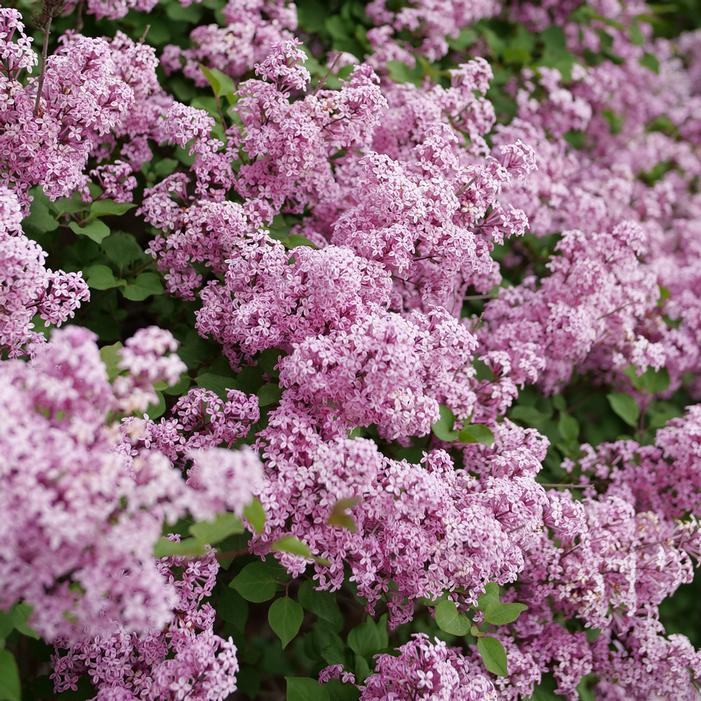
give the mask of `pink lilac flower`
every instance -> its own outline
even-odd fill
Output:
[[[236,677],[239,667],[232,638],[224,639],[213,632],[215,610],[205,600],[213,592],[219,565],[211,549],[204,557],[195,559],[172,557],[157,561],[158,571],[175,592],[174,617],[163,630],[154,630],[140,635],[121,629],[110,635],[102,634],[70,645],[60,639],[53,660],[52,681],[57,692],[75,690],[80,677],[87,675],[98,693],[95,699],[159,699],[165,701],[223,701],[236,691]]]
[[[398,37],[407,32],[416,35],[419,40],[417,53],[426,57],[430,60],[436,60],[448,53],[449,47],[447,39],[458,37],[461,28],[471,25],[479,19],[497,14],[499,10],[499,4],[493,0],[481,0],[437,2],[436,0],[421,0],[398,8],[385,0],[374,0],[368,4],[367,13],[374,23],[386,31],[381,44],[377,42],[374,47],[381,57],[391,51],[390,47],[406,45]],[[408,53],[406,62],[413,64],[413,53]],[[397,35],[396,39],[391,35]]]
[[[166,46],[161,59],[164,69],[169,73],[182,70],[183,74],[200,86],[206,85],[206,79],[201,70],[201,65],[217,69],[234,78],[239,78],[268,56],[273,48],[285,42],[293,41],[293,32],[297,26],[297,13],[295,5],[287,0],[229,0],[223,9],[223,18],[225,23],[223,27],[213,24],[197,26],[190,34],[190,47],[184,49],[175,45]]]
[[[593,367],[604,371],[614,368],[621,370],[635,359],[639,359],[641,372],[650,366],[659,368],[664,362],[663,348],[650,348],[647,356],[634,355],[638,319],[656,306],[659,293],[654,274],[640,262],[638,256],[644,252],[642,230],[631,223],[618,225],[611,233],[599,233],[588,236],[578,231],[566,232],[556,248],[558,254],[548,264],[551,274],[538,282],[534,276],[526,279],[520,286],[504,290],[497,299],[488,304],[484,314],[486,323],[481,332],[482,343],[489,350],[503,350],[510,355],[512,367],[520,369],[516,383],[531,381],[536,374],[545,391],[552,391],[568,380],[574,368],[584,369]],[[539,357],[544,359],[545,367],[539,371],[532,364]]]
[[[532,478],[544,454],[545,444],[531,441],[532,456],[525,450],[511,459],[530,465],[530,473],[509,478],[487,477],[482,483],[464,470],[456,470],[448,454],[441,450],[427,452],[419,465],[385,458],[370,439],[335,438],[322,441],[310,416],[284,400],[270,416],[268,426],[261,434],[266,480],[260,497],[268,516],[260,545],[288,533],[304,539],[316,555],[330,561],[330,565],[314,565],[315,575],[323,588],[337,589],[343,580],[345,566],[349,566],[359,591],[372,608],[383,593],[387,597],[392,621],[396,624],[412,619],[414,600],[422,597],[431,598],[459,586],[466,591],[465,598],[473,601],[488,581],[511,582],[523,566],[522,547],[536,536],[543,518],[544,493]],[[342,500],[351,505],[348,512],[356,525],[354,532],[328,523],[334,506]],[[294,573],[302,572],[307,565],[303,558],[282,556],[283,563]],[[500,441],[492,451],[492,460],[498,462],[503,449]]]
[[[499,696],[489,676],[480,670],[477,662],[473,658],[463,655],[457,648],[448,648],[443,641],[430,639],[426,634],[416,633],[409,642],[400,647],[398,656],[384,654],[377,656],[375,672],[364,682],[360,697],[362,701],[389,699],[400,701],[495,701]]]
[[[188,513],[211,519],[222,509],[239,509],[256,486],[260,465],[250,451],[237,458],[225,452],[221,471],[207,462],[207,453],[202,454],[200,467],[187,481],[163,454],[145,449],[130,455],[118,449],[116,428],[107,422],[108,415],[126,402],[111,387],[92,333],[77,326],[55,332],[50,342],[40,347],[29,363],[13,360],[0,363],[0,412],[5,429],[0,443],[4,457],[0,469],[4,487],[0,496],[0,511],[7,516],[0,526],[3,545],[0,551],[0,608],[8,608],[21,599],[33,607],[32,625],[49,641],[59,638],[73,641],[123,628],[127,634],[160,629],[171,620],[177,589],[164,578],[152,553],[165,525]],[[138,362],[146,356],[157,371],[148,375],[154,381],[173,377],[159,370],[160,356],[172,348],[170,334],[147,330],[125,346],[133,356],[126,361],[138,374],[133,384],[140,395],[146,390],[146,378]],[[147,347],[149,355],[138,356]],[[166,367],[174,365],[166,356]]]
[[[0,186],[0,351],[4,351],[10,358],[33,353],[33,348],[44,342],[44,337],[34,329],[33,318],[37,315],[47,324],[60,325],[70,319],[81,304],[89,300],[90,296],[87,284],[80,273],[67,273],[63,271],[53,271],[45,267],[46,254],[36,242],[26,237],[21,228],[22,215],[19,201],[13,192]]]

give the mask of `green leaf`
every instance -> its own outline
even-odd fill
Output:
[[[136,206],[132,203],[119,203],[109,199],[103,199],[99,200],[93,201],[90,207],[90,219],[98,218],[102,216],[118,216],[122,215]]]
[[[232,389],[234,385],[234,378],[219,375],[212,373],[206,372],[196,376],[196,384],[200,387],[213,391],[222,398],[226,396],[228,389]]]
[[[389,60],[386,64],[390,77],[393,81],[401,83],[412,83],[416,85],[420,84],[424,74],[424,67],[418,61],[413,68],[400,61],[396,60]]]
[[[306,237],[302,235],[298,234],[290,234],[283,243],[289,249],[293,249],[299,247],[308,247],[316,249],[317,247],[313,242]]]
[[[498,676],[507,676],[508,674],[506,651],[500,641],[493,637],[485,636],[477,639],[477,647],[486,668],[489,672]]]
[[[496,378],[492,370],[483,360],[476,358],[473,362],[473,367],[476,372],[476,378],[480,381],[485,381],[494,382]]]
[[[45,232],[54,231],[59,225],[59,221],[51,214],[49,201],[41,189],[37,187],[32,189],[32,201],[29,216],[23,220],[23,226],[28,226],[40,232]]]
[[[538,61],[539,65],[557,69],[566,81],[571,79],[572,69],[576,62],[576,58],[567,48],[565,35],[561,27],[554,26],[550,26],[539,35],[543,44],[543,51],[541,59]]]
[[[0,611],[0,647],[2,647],[2,642],[11,634],[15,627],[14,620],[12,615],[12,611],[11,609],[7,611]]]
[[[653,368],[648,368],[640,377],[640,387],[650,394],[657,394],[666,390],[669,386],[669,373],[665,367],[660,370],[656,370]]]
[[[530,406],[520,405],[516,405],[510,412],[511,418],[531,426],[538,426],[547,421],[549,417],[535,408]]]
[[[406,64],[397,60],[389,60],[386,65],[391,79],[396,82],[411,82],[411,68]]]
[[[251,502],[244,507],[243,514],[255,531],[255,532],[259,534],[263,532],[266,520],[266,515],[262,505],[259,499],[254,497]]]
[[[576,690],[579,695],[580,701],[596,701],[596,688],[597,680],[595,675],[589,674],[582,678],[577,686]]]
[[[344,622],[344,618],[340,610],[334,594],[324,591],[317,591],[310,580],[305,580],[300,586],[298,590],[297,597],[300,603],[304,608],[323,620],[330,624],[337,630],[341,630]]]
[[[109,227],[100,220],[97,219],[86,223],[84,226],[80,226],[76,221],[71,221],[69,224],[69,228],[75,233],[80,236],[85,236],[99,244],[111,233]]]
[[[21,688],[19,674],[17,666],[14,657],[10,651],[5,649],[0,649],[0,701],[21,701]]]
[[[361,683],[371,674],[371,670],[367,660],[363,657],[356,655],[354,661],[354,666],[353,670],[356,678],[356,683]]]
[[[540,37],[546,50],[554,51],[566,49],[566,38],[563,28],[553,25],[551,25],[541,32]]]
[[[257,393],[259,404],[262,407],[271,405],[279,402],[282,394],[282,391],[278,384],[272,383],[267,383],[260,387]]]
[[[243,533],[244,529],[242,522],[234,513],[222,513],[217,515],[215,519],[210,521],[200,521],[193,524],[189,529],[191,534],[198,540],[203,543],[213,545],[220,542],[231,535]]]
[[[342,527],[354,534],[357,530],[357,526],[353,518],[347,511],[357,505],[360,500],[355,497],[351,497],[338,500],[333,506],[327,521],[328,525]]]
[[[633,44],[640,46],[644,45],[645,41],[645,37],[642,31],[639,23],[637,19],[634,19],[629,28],[629,36]]]
[[[651,53],[647,52],[639,59],[639,64],[657,74],[659,73],[660,66],[659,61],[655,55]]]
[[[458,432],[453,430],[455,422],[455,416],[449,407],[440,404],[439,411],[440,415],[438,420],[432,425],[432,430],[435,436],[441,440],[447,442],[455,441],[458,437]]]
[[[120,285],[120,281],[116,279],[110,267],[100,264],[94,264],[85,269],[84,273],[89,286],[93,289],[102,290],[111,289]]]
[[[541,682],[539,686],[534,689],[533,695],[523,701],[562,701],[563,697],[555,693],[555,689],[557,685],[552,675],[546,673],[541,676]],[[584,699],[579,700],[584,701]]]
[[[333,627],[323,620],[316,620],[312,627],[312,640],[315,650],[327,664],[345,664],[347,656],[347,647],[336,631],[343,627],[343,621],[340,626]]]
[[[459,440],[464,443],[480,443],[488,446],[492,446],[494,442],[494,436],[492,431],[487,426],[480,424],[469,424],[463,426],[458,435]]]
[[[492,606],[487,609],[485,613],[485,622],[495,625],[503,625],[511,623],[518,619],[519,615],[528,608],[525,604],[513,602],[514,603],[503,603],[499,602],[496,606]]]
[[[178,381],[174,385],[165,387],[163,389],[164,394],[175,396],[183,395],[188,390],[191,381],[189,377],[186,373],[183,373]]]
[[[459,35],[455,38],[448,38],[448,45],[454,50],[462,51],[476,42],[478,38],[477,32],[472,27],[463,27],[460,31]]]
[[[470,620],[463,614],[459,612],[455,603],[448,600],[441,600],[435,608],[435,617],[436,623],[440,629],[447,633],[458,636],[464,636],[469,632],[471,624]]]
[[[608,123],[610,132],[615,135],[620,133],[622,131],[625,121],[625,116],[617,114],[609,109],[605,109],[602,114]]]
[[[282,241],[287,239],[291,224],[285,219],[284,215],[278,214],[273,219],[268,228],[269,235],[276,240]]]
[[[308,32],[317,33],[324,29],[324,22],[328,13],[329,9],[321,0],[297,0],[296,5],[298,20],[301,27]]]
[[[567,442],[573,442],[577,440],[580,430],[578,421],[573,417],[565,412],[561,412],[558,424],[558,430],[563,439]]]
[[[500,602],[500,592],[498,584],[491,582],[485,586],[485,591],[478,599],[478,604],[477,606],[480,611],[485,612],[491,607],[498,605]]]
[[[166,13],[169,19],[176,21],[182,21],[196,24],[202,16],[202,8],[198,5],[181,6],[179,3],[171,3],[166,5]]]
[[[266,563],[258,561],[246,565],[230,584],[245,600],[257,603],[263,602],[273,598],[278,588],[278,582],[275,576],[274,570]]]
[[[326,689],[317,681],[311,678],[299,677],[285,677],[287,685],[286,697],[287,701],[331,701]]]
[[[86,203],[82,199],[80,193],[76,192],[69,197],[60,198],[52,203],[53,209],[60,214],[74,214],[78,212],[85,211],[87,207]]]
[[[31,606],[23,602],[16,603],[10,611],[10,615],[16,630],[26,636],[36,639],[40,638],[39,634],[29,626],[27,622],[31,615],[33,610]]]
[[[306,558],[313,559],[311,551],[307,545],[294,536],[287,535],[280,538],[273,542],[271,546],[271,551],[278,552],[283,552],[304,557]]]
[[[335,39],[345,39],[348,35],[348,31],[345,24],[340,16],[336,15],[327,18],[324,23],[324,26],[327,32]]]
[[[532,57],[530,51],[523,47],[507,45],[503,50],[502,54],[504,62],[508,64],[525,64],[530,62]]]
[[[218,97],[229,95],[233,95],[235,92],[235,86],[232,79],[221,71],[215,68],[209,68],[201,64],[200,69],[202,73],[208,81],[215,95]]]
[[[580,150],[584,148],[586,144],[586,135],[581,130],[571,129],[564,134],[564,138],[570,146],[578,150]]]
[[[248,618],[249,609],[248,602],[237,592],[230,587],[219,589],[215,607],[218,617],[230,624],[242,635]]]
[[[682,410],[678,406],[668,402],[653,402],[649,407],[646,414],[649,418],[649,425],[651,429],[655,430],[667,424],[671,419],[682,415]]]
[[[284,649],[287,645],[298,633],[302,623],[304,614],[301,605],[289,597],[285,596],[273,602],[268,611],[268,621],[271,628],[279,638]]]
[[[166,409],[165,397],[161,391],[156,391],[156,401],[148,406],[146,410],[146,413],[151,420],[155,420],[164,414]]]
[[[626,370],[626,374],[630,377],[636,389],[644,391],[650,394],[655,394],[663,392],[669,387],[670,381],[669,374],[666,368],[659,370],[650,367],[640,376],[635,375],[635,380]]]
[[[487,43],[490,49],[495,55],[500,57],[505,47],[505,40],[494,31],[485,25],[480,28],[483,37]]]
[[[260,353],[257,357],[258,363],[262,370],[269,375],[273,375],[278,373],[276,367],[278,362],[285,354],[283,350],[276,348],[268,348]]]
[[[159,275],[153,272],[145,272],[138,275],[134,280],[129,282],[122,290],[123,296],[132,301],[142,301],[152,295],[160,295],[164,293],[164,289]]]
[[[386,631],[384,637],[380,624],[376,624],[372,619],[368,618],[362,623],[351,630],[348,635],[347,642],[351,650],[362,657],[369,657],[379,652],[387,646]]]
[[[353,684],[343,683],[337,679],[332,679],[323,685],[328,692],[330,696],[331,701],[358,701],[360,693],[360,690]]]
[[[607,398],[612,409],[624,422],[633,427],[637,425],[640,410],[634,398],[628,394],[622,393],[609,393]]]
[[[108,259],[120,269],[124,269],[136,262],[144,262],[150,259],[144,252],[133,235],[123,232],[113,232],[113,233],[102,242],[102,247]]]
[[[559,394],[552,397],[552,403],[555,409],[562,412],[566,411],[566,403],[564,397]]]
[[[154,547],[154,557],[159,558],[173,556],[199,556],[203,555],[205,551],[203,543],[194,538],[187,538],[180,541],[172,541],[165,537],[161,537],[156,543]]]
[[[159,179],[163,179],[174,172],[178,165],[178,161],[171,158],[164,158],[150,164],[154,175],[156,175]]]
[[[108,378],[111,382],[121,371],[118,365],[121,359],[120,356],[120,352],[123,347],[121,341],[110,345],[104,346],[100,349],[101,359],[106,369]]]

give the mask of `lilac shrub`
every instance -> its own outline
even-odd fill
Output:
[[[643,2],[342,2],[98,0],[60,5],[47,0],[38,19],[14,9],[0,9],[0,681],[27,698],[126,700],[221,701],[230,698],[453,700],[698,698],[701,683],[698,631],[685,619],[701,551],[701,379],[699,123],[701,40]]]

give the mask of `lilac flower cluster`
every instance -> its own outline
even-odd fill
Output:
[[[129,701],[143,698],[179,701],[207,701],[226,698],[236,690],[235,680],[238,669],[235,646],[231,638],[224,639],[213,632],[215,610],[204,600],[212,593],[219,568],[214,552],[210,551],[206,556],[195,560],[175,557],[161,559],[157,564],[158,572],[175,591],[174,617],[163,630],[155,630],[140,636],[123,628],[112,634],[81,641],[64,652],[58,651],[54,657],[52,678],[57,691],[75,690],[81,675],[88,675],[97,692],[96,701]]]
[[[175,346],[169,332],[145,328],[127,342],[120,363],[134,375],[121,375],[110,385],[92,334],[78,326],[55,332],[51,341],[39,348],[30,362],[6,361],[0,367],[2,431],[2,496],[2,551],[0,555],[1,607],[6,608],[23,599],[35,609],[32,623],[47,640],[78,640],[122,628],[130,634],[160,629],[172,619],[177,589],[165,578],[153,556],[153,548],[165,525],[190,512],[198,518],[212,518],[224,508],[240,513],[260,480],[260,465],[252,455],[211,456],[206,450],[193,452],[194,466],[187,480],[162,453],[146,449],[126,453],[119,445],[117,425],[106,422],[109,414],[130,407],[143,407],[148,382],[167,382],[178,376],[183,366],[177,357],[166,355]],[[132,387],[137,399],[124,397],[126,387]]]
[[[2,264],[0,272],[0,350],[10,358],[33,352],[32,348],[42,343],[45,337],[34,330],[33,318],[38,315],[45,324],[60,325],[73,317],[75,310],[91,296],[81,273],[54,271],[45,267],[46,254],[39,244],[25,236],[21,227],[22,216],[20,203],[14,192],[4,187],[0,187],[0,260]]]
[[[395,623],[412,619],[415,599],[439,597],[445,590],[460,589],[464,600],[473,602],[488,581],[511,582],[523,566],[522,549],[542,524],[545,493],[532,479],[544,455],[545,443],[534,434],[505,423],[493,449],[483,457],[485,465],[494,465],[493,473],[482,482],[456,468],[445,450],[427,452],[420,465],[388,459],[367,439],[338,438],[322,441],[312,417],[286,400],[271,416],[269,425],[261,435],[264,443],[261,453],[269,469],[261,499],[269,515],[259,548],[274,535],[290,532],[305,540],[315,553],[331,562],[327,565],[315,565],[316,575],[322,586],[335,589],[343,582],[345,564],[349,564],[359,591],[372,607],[382,598],[386,601]],[[338,502],[349,504],[355,533],[328,522]],[[294,573],[305,569],[304,559],[286,556],[283,561]]]
[[[228,0],[222,11],[225,27],[214,24],[197,26],[190,34],[191,47],[184,49],[175,45],[167,45],[160,60],[168,73],[182,70],[183,74],[199,85],[206,85],[206,80],[199,66],[217,69],[235,78],[242,76],[255,64],[265,59],[273,47],[294,37],[294,31],[297,27],[297,8],[287,0]],[[181,0],[181,4],[188,5],[187,0]]]
[[[384,654],[377,657],[376,672],[365,682],[360,698],[364,701],[411,698],[424,701],[496,701],[499,697],[493,683],[485,673],[481,671],[474,661],[439,640],[431,641],[426,634],[415,634],[411,641],[399,648],[399,656]]]

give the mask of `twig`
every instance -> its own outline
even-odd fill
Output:
[[[340,52],[338,52],[329,66],[326,72],[317,84],[312,94],[315,95],[321,87],[321,86],[325,84],[329,77],[336,63],[340,57]]]
[[[47,56],[48,52],[48,44],[50,31],[53,17],[50,13],[47,20],[42,30],[43,32],[43,41],[41,59],[41,64],[36,97],[34,111],[34,117],[38,116],[45,77]]]
[[[498,295],[496,294],[479,294],[475,295],[467,295],[462,298],[465,300],[473,300],[475,301],[487,299],[496,299]]]
[[[45,79],[49,37],[53,18],[60,13],[64,5],[64,0],[44,0],[40,14],[36,18],[37,25],[41,28],[43,35],[43,41],[41,59],[41,66],[38,81],[37,92],[34,109],[34,117],[39,116],[40,104]]]
[[[75,30],[77,33],[81,33],[83,28],[84,0],[79,0],[79,1],[76,7],[77,17],[76,25]]]
[[[582,542],[579,542],[568,550],[562,554],[561,558],[560,559],[561,561],[582,546]]]

